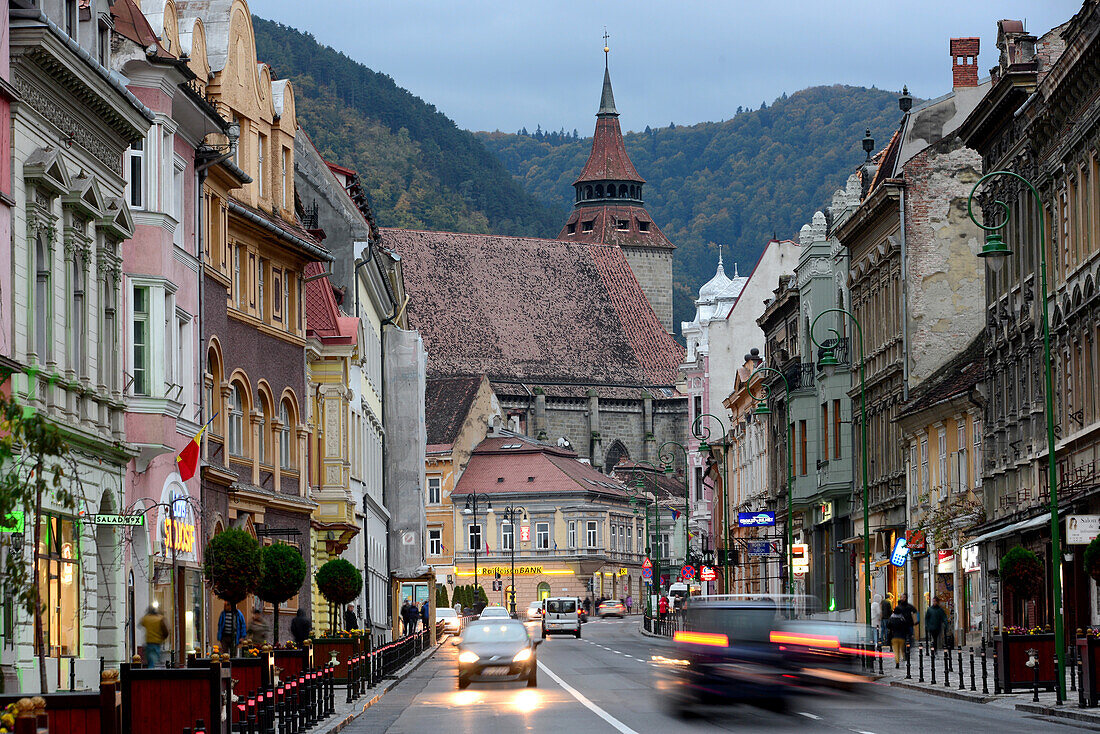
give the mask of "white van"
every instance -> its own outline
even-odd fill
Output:
[[[543,603],[542,632],[543,639],[550,634],[558,634],[565,633],[572,634],[577,638],[581,638],[581,631],[578,610],[581,601],[575,597],[555,597],[545,599]]]

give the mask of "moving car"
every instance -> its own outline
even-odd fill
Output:
[[[536,649],[542,640],[532,640],[524,624],[509,618],[504,619],[478,620],[467,625],[462,637],[455,638],[452,642],[458,649],[457,688],[464,689],[472,682],[526,680],[528,688],[537,686],[537,666]]]
[[[479,616],[479,619],[487,619],[510,618],[510,615],[507,610],[503,606],[495,605],[484,607]]]
[[[540,619],[543,614],[543,603],[540,601],[535,601],[530,603],[526,611],[526,616],[528,620],[533,620]]]
[[[542,619],[542,635],[544,639],[547,635],[565,633],[572,634],[577,638],[581,637],[580,619],[578,613],[581,605],[578,599],[574,597],[557,597],[544,600],[544,613]]]
[[[461,625],[461,619],[453,608],[438,608],[437,606],[435,613],[436,624],[442,622],[444,632],[453,633],[459,632]]]
[[[625,606],[620,600],[606,600],[600,603],[597,611],[600,618],[615,616],[621,618],[625,617]]]

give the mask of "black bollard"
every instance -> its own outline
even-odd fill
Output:
[[[908,680],[912,679],[911,672],[911,667],[912,649],[907,643],[906,650],[906,674],[905,678]]]
[[[1083,670],[1077,671],[1081,682],[1077,689],[1078,693],[1078,702],[1079,708],[1086,708],[1087,706],[1084,681],[1081,677]],[[1080,665],[1082,665],[1082,661],[1078,656],[1074,661],[1075,668]]]
[[[1074,692],[1077,688],[1076,683],[1076,660],[1077,652],[1075,647],[1070,649],[1070,673],[1071,683],[1070,690]]]
[[[986,648],[984,644],[984,637],[981,649],[981,662],[983,686],[982,693],[988,696],[987,667],[987,659]]]
[[[976,692],[975,663],[973,646],[969,648],[970,673],[970,689],[972,692]]]
[[[929,659],[930,657],[931,674],[930,685],[936,685],[936,657],[934,652],[930,652]]]
[[[1038,687],[1039,675],[1039,662],[1036,656],[1038,652],[1034,649],[1029,649],[1027,652],[1030,658],[1034,657],[1033,676],[1033,702],[1038,703],[1039,701]]]
[[[993,664],[994,686],[994,694],[998,696],[1001,692],[1000,682],[998,672],[998,655],[995,645],[993,651]]]
[[[356,685],[356,678],[354,673],[357,666],[357,657],[353,657],[349,659],[347,666],[348,671],[346,685],[346,698],[345,703],[350,704],[353,700],[353,695],[357,694]]]
[[[925,682],[924,671],[924,648],[922,645],[918,647],[918,682],[922,683]]]
[[[950,680],[951,660],[949,651],[944,650],[944,665],[943,669],[944,687],[950,687]]]

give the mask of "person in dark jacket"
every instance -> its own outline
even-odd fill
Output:
[[[296,615],[291,622],[290,629],[291,634],[294,639],[296,644],[301,648],[304,644],[305,640],[309,638],[312,632],[312,624],[304,608],[299,608]]]
[[[218,622],[217,628],[222,652],[228,653],[231,657],[235,657],[237,653],[237,647],[246,634],[246,625],[244,616],[242,612],[226,601]]]
[[[911,645],[914,641],[915,627],[920,621],[920,616],[918,610],[908,602],[908,598],[906,594],[901,594],[895,607],[894,611],[896,612],[900,610],[905,617],[909,622],[908,636],[906,640],[907,645]]]
[[[880,638],[885,642],[889,644],[889,635],[887,627],[887,622],[893,612],[893,608],[890,602],[887,598],[883,598],[880,603],[881,609]]]
[[[345,630],[349,630],[358,629],[357,615],[356,615],[353,604],[348,604],[344,613],[344,618]]]
[[[933,597],[930,605],[926,611],[924,620],[925,628],[925,633],[935,649],[938,651],[944,647],[944,639],[948,621],[946,612],[940,604],[938,597]]]
[[[404,633],[406,636],[415,633],[419,620],[419,612],[415,604],[407,599],[402,609],[402,620],[404,624]]]
[[[426,599],[422,604],[419,613],[420,620],[425,631],[427,631],[429,626],[429,605]]]
[[[912,619],[903,613],[899,608],[895,608],[892,614],[887,620],[887,629],[895,659],[895,668],[899,668],[901,663],[905,658],[906,642],[912,633]]]

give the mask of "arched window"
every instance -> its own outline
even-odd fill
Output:
[[[593,196],[593,189],[590,185],[585,187],[585,191],[584,198],[587,199],[591,199]]]
[[[210,376],[210,382],[206,387],[206,403],[210,416],[217,416],[212,425],[212,433],[224,436],[224,428],[227,419],[223,411],[221,390],[222,372],[220,360],[215,347],[212,343],[208,351],[208,363],[207,370]]]
[[[619,186],[619,190],[618,194],[620,198],[626,198],[628,190],[627,185],[624,184]]]
[[[286,399],[280,403],[279,415],[279,419],[281,426],[279,434],[280,450],[280,467],[284,470],[290,470],[294,468],[294,464],[292,452],[290,411],[288,409]]]
[[[228,450],[230,455],[241,457],[245,455],[244,450],[244,407],[242,393],[239,383],[233,382],[230,387],[229,406],[228,441]]]
[[[630,198],[634,199],[637,198],[636,194],[637,188],[635,185],[631,185],[629,189],[629,194]]]
[[[550,585],[546,582],[540,582],[537,587],[537,600],[541,601],[549,598],[551,591]]]
[[[595,190],[595,198],[603,198],[604,192],[602,184],[597,184]]]
[[[271,444],[272,443],[268,434],[271,426],[271,408],[267,394],[261,392],[259,396],[260,410],[261,415],[257,433],[257,439],[256,456],[261,464],[271,464],[270,456]]]
[[[35,261],[36,279],[35,283],[34,318],[35,327],[34,338],[34,346],[39,363],[44,363],[49,357],[49,325],[51,321],[50,274],[51,273],[49,251],[44,235],[40,231],[36,238]]]

